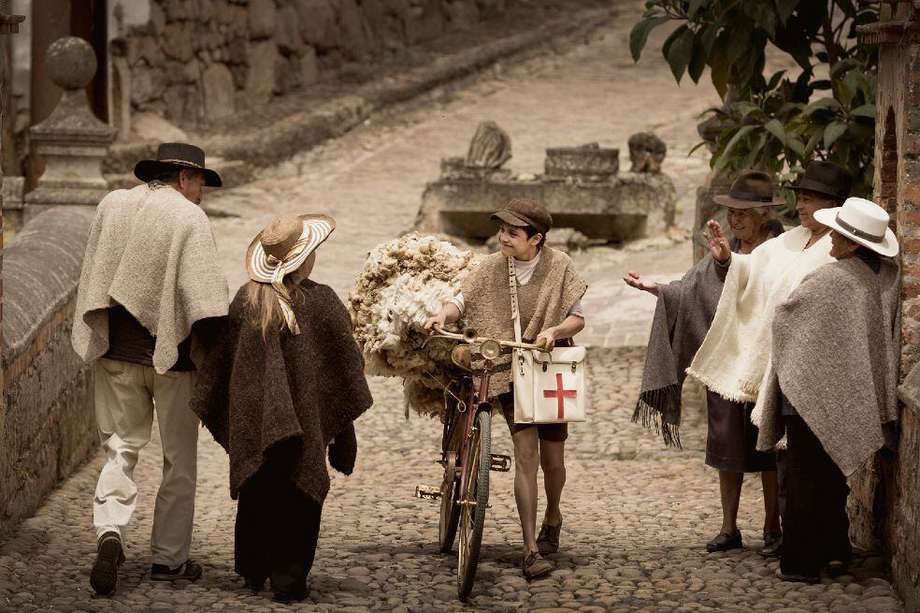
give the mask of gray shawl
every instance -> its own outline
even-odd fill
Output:
[[[665,445],[680,447],[679,427],[681,419],[681,392],[687,368],[704,340],[714,317],[722,291],[724,277],[719,275],[711,254],[707,254],[680,279],[660,287],[650,335],[640,395],[632,419],[635,423],[641,420],[645,428],[653,428],[662,435]],[[769,223],[772,236],[777,236],[784,231],[781,223],[772,219]],[[740,240],[732,239],[731,250],[737,253],[740,249]]]
[[[859,258],[854,257],[822,266],[808,276],[777,309],[773,323],[773,354],[772,365],[752,419],[759,427],[758,450],[772,450],[783,435],[780,393],[784,394],[817,437],[828,454],[846,476],[852,474],[884,444],[882,425],[897,420],[897,393],[900,332],[899,309],[899,273],[895,263],[883,259],[879,273],[875,273]]]

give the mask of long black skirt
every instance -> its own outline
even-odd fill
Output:
[[[781,568],[784,573],[816,577],[827,563],[834,560],[848,564],[853,554],[848,535],[849,525],[846,506],[849,489],[844,475],[826,452],[818,439],[799,415],[783,415],[788,444],[783,460],[782,477],[785,501],[782,518],[784,536],[781,555]]]
[[[771,452],[762,452],[755,450],[759,430],[750,420],[753,409],[753,403],[732,402],[707,389],[707,403],[708,429],[705,464],[722,471],[749,473],[776,470],[775,454]]]
[[[312,567],[320,528],[322,505],[309,498],[293,484],[290,478],[290,464],[275,457],[266,461],[257,473],[240,488],[235,531],[235,571],[258,585],[270,578],[272,590],[276,593],[299,595],[306,594],[306,579]]]

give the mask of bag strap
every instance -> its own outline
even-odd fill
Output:
[[[511,299],[511,310],[515,336],[515,341],[519,343],[522,342],[522,337],[517,290],[517,280],[514,262],[512,257],[507,257],[508,267],[509,290]]]

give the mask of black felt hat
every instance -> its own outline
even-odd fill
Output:
[[[222,180],[218,173],[205,167],[205,153],[201,148],[185,143],[161,143],[157,149],[157,160],[141,160],[135,166],[134,173],[137,178],[146,183],[156,178],[164,169],[177,167],[195,169],[204,172],[205,185],[209,187],[222,187]]]
[[[782,198],[775,196],[775,185],[772,178],[768,173],[757,170],[743,170],[733,182],[727,194],[714,196],[713,199],[717,204],[731,208],[740,209],[748,209],[766,206],[775,206],[786,202]]]
[[[805,190],[828,196],[842,203],[849,195],[852,184],[852,177],[848,171],[836,164],[825,161],[812,161],[807,165],[804,175],[792,186],[792,190]]]

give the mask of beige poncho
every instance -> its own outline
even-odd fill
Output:
[[[224,316],[228,313],[229,293],[226,280],[220,270],[215,244],[206,213],[171,187],[163,186],[153,189],[146,184],[127,190],[117,190],[108,194],[99,204],[87,244],[77,297],[72,336],[73,349],[85,362],[96,360],[108,350],[109,342],[107,309],[117,303],[122,305],[157,339],[152,362],[157,373],[165,373],[174,365],[178,356],[177,346],[188,337],[195,322],[206,318]]]
[[[755,401],[770,361],[773,316],[777,305],[783,302],[807,274],[834,260],[829,254],[831,246],[830,234],[826,235],[808,249],[803,249],[812,234],[806,228],[798,227],[763,243],[748,255],[733,254],[715,316],[706,337],[687,371],[688,376],[695,378],[709,389],[731,401]]]
[[[532,343],[543,330],[562,323],[574,305],[580,300],[587,290],[587,284],[576,272],[569,256],[552,248],[544,247],[539,261],[530,280],[526,285],[517,287],[521,314],[522,338]],[[507,258],[499,252],[485,257],[465,279],[461,288],[465,303],[464,320],[481,335],[504,340],[514,340]],[[511,370],[506,368],[494,374],[490,383],[490,398],[510,390],[511,383]],[[510,363],[510,358],[506,357],[496,362],[500,366]]]
[[[883,261],[878,275],[858,258],[853,257],[822,267],[807,277],[776,311],[773,327],[773,359],[752,418],[759,427],[758,450],[772,450],[784,433],[781,423],[781,391],[821,442],[822,446],[845,475],[851,475],[884,444],[882,424],[897,420],[897,389],[900,351],[899,280],[897,267],[892,261]]]

